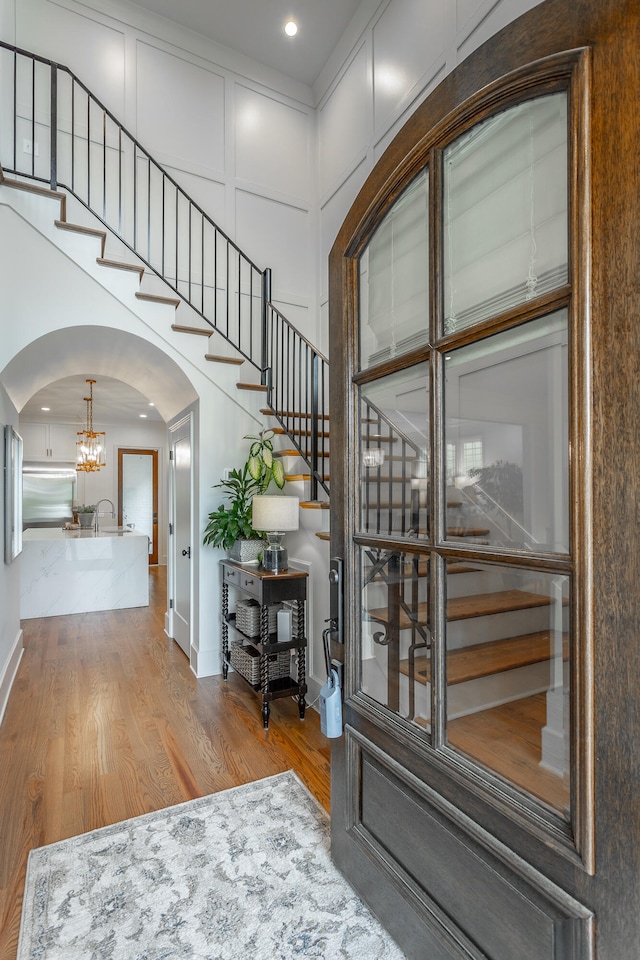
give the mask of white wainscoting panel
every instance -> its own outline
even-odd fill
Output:
[[[309,213],[305,210],[239,189],[236,192],[236,234],[243,250],[262,268],[272,267],[274,295],[278,297],[295,296],[308,296],[312,292],[313,272],[312,239]]]
[[[242,84],[235,84],[235,177],[266,189],[289,195],[308,204],[311,200],[310,163],[312,147],[313,118],[309,111],[300,110],[273,97],[254,90]]]
[[[153,156],[174,157],[174,165],[196,165],[201,171],[220,176],[224,173],[225,139],[225,80],[221,75],[143,42],[137,42],[137,121],[138,139]]]
[[[376,131],[393,119],[415,92],[419,90],[423,78],[432,63],[442,59],[446,48],[446,14],[447,0],[433,0],[428,5],[420,0],[396,0],[383,13],[373,29],[373,90],[375,127]]]
[[[370,86],[367,46],[362,43],[336,86],[318,112],[319,154],[319,197],[325,197],[337,187],[349,174],[354,165],[361,161],[367,150],[372,128]]]

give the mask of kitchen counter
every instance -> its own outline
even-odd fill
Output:
[[[149,603],[148,570],[148,536],[141,532],[120,527],[106,527],[96,534],[92,529],[66,530],[51,528],[31,528],[23,531],[23,549],[20,559],[20,614],[23,619],[143,606]]]
[[[30,528],[23,531],[23,541],[35,541],[50,540],[87,539],[106,538],[127,535],[147,536],[128,527],[106,527],[97,533],[91,528],[69,529],[53,528]]]

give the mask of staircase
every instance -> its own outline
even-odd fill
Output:
[[[208,341],[202,355],[204,362],[238,369],[244,364],[254,372],[237,383],[237,388],[263,397],[308,476],[312,502],[321,490],[329,492],[324,470],[318,468],[324,457],[324,437],[313,427],[325,417],[328,406],[328,361],[271,303],[271,271],[259,269],[68,68],[0,41],[0,72],[8,81],[3,93],[6,102],[13,101],[13,120],[3,126],[0,150],[0,174],[3,186],[59,200],[60,212],[55,226],[62,232],[92,239],[101,246],[95,263],[102,269],[138,277],[135,297],[139,307],[160,306],[172,312],[171,333]],[[67,218],[67,195],[82,211],[71,223]],[[24,141],[40,145],[27,156],[17,150]],[[215,349],[208,349],[209,340],[215,333]],[[310,425],[304,438],[299,423]],[[118,250],[106,255],[107,242]]]

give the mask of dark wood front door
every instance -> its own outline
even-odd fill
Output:
[[[638,783],[640,718],[634,647],[626,631],[637,612],[638,549],[627,544],[611,496],[621,485],[636,504],[637,472],[624,469],[625,456],[638,461],[637,427],[627,400],[638,392],[634,361],[640,340],[635,314],[640,226],[636,46],[640,38],[637,3],[548,0],[484,45],[435,90],[383,155],[342,226],[330,258],[332,481],[332,551],[344,560],[344,650],[332,649],[345,662],[345,736],[334,746],[332,766],[332,847],[334,859],[411,957],[505,960],[626,960],[640,956],[640,835],[633,809],[622,804]]]

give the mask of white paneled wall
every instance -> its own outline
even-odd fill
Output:
[[[235,175],[240,180],[246,181],[256,187],[285,197],[289,203],[296,197],[302,205],[308,208],[313,189],[310,173],[313,128],[308,111],[284,103],[275,97],[252,89],[238,82],[234,87],[235,98]]]
[[[176,170],[184,169],[217,179],[223,178],[225,169],[225,80],[219,73],[176,56],[146,42],[138,42],[136,46],[137,138],[158,162],[171,165]]]
[[[375,130],[378,136],[393,122],[406,106],[442,66],[446,56],[447,21],[446,16],[447,8],[452,6],[449,0],[434,0],[427,4],[420,0],[395,0],[387,6],[374,26],[372,34],[373,68],[373,93]]]
[[[368,107],[371,86],[367,47],[363,42],[356,51],[318,113],[319,186],[321,198],[330,197],[348,176],[350,171],[365,157],[371,136],[370,111]]]

